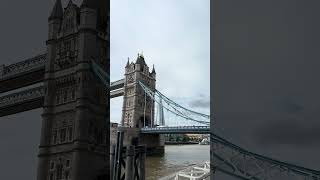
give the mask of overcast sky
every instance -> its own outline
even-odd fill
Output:
[[[320,170],[319,160],[320,142],[320,110],[319,96],[320,88],[319,82],[320,72],[319,49],[320,35],[319,12],[320,2],[315,0],[240,0],[217,0],[212,11],[214,18],[213,39],[212,46],[214,47],[212,69],[211,69],[213,80],[212,86],[214,110],[216,119],[214,132],[251,151],[302,166]]]
[[[149,66],[151,70],[154,63],[157,75],[156,88],[164,94],[173,100],[184,105],[188,108],[194,109],[206,113],[210,112],[210,27],[210,0],[138,0],[134,1],[130,0],[111,0],[111,80],[117,80],[124,77],[124,68],[127,62],[128,57],[135,62],[138,53],[143,52],[146,62]],[[120,122],[121,118],[121,113],[123,99],[120,97],[111,100],[111,121],[116,122]]]

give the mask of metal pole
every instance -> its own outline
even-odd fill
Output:
[[[151,118],[150,127],[153,127],[153,103],[154,105],[153,100],[150,99],[152,103],[151,102],[150,115],[151,117],[150,120]]]
[[[113,175],[112,180],[116,180],[117,178],[116,179],[117,170],[117,166],[118,154],[119,156],[118,152],[120,140],[120,132],[117,132],[117,139],[115,149],[115,161],[114,159],[113,164],[112,168],[113,166],[112,175]]]
[[[110,160],[110,170],[111,168],[110,176],[112,180],[113,178],[114,171],[115,161],[114,163],[115,159],[115,153],[116,149],[115,145],[113,145],[111,146],[111,150],[110,157],[111,155]]]
[[[114,179],[112,180],[120,180],[121,172],[121,167],[122,169],[121,164],[122,153],[123,145],[123,136],[124,132],[122,131],[118,131],[118,135],[116,153],[116,160]]]
[[[142,152],[140,154],[139,173],[140,180],[145,180],[145,168],[146,152],[146,146],[143,146],[142,148]]]
[[[126,156],[127,154],[126,161],[125,178],[125,180],[134,180],[134,156],[135,152],[133,151],[135,151],[134,146],[127,146]]]
[[[146,92],[143,94],[145,95],[145,99],[144,110],[144,126],[145,128],[146,120],[145,114],[146,112]]]

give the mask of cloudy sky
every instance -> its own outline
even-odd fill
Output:
[[[320,142],[320,129],[319,112],[320,108],[319,97],[320,87],[318,82],[320,75],[319,47],[320,37],[319,10],[320,2],[312,0],[307,1],[297,0],[240,0],[216,0],[212,11],[214,15],[213,42],[214,51],[211,53],[214,59],[212,65],[212,93],[216,121],[214,127],[214,131],[235,143],[254,152],[299,165],[320,170],[319,160]],[[220,179],[228,179],[224,177]]]
[[[134,1],[130,0],[111,0],[111,80],[117,80],[124,77],[124,68],[127,62],[128,57],[135,62],[138,53],[143,52],[145,59],[151,70],[151,68],[154,63],[157,74],[157,81],[156,85],[158,90],[173,100],[184,105],[189,108],[197,110],[205,113],[209,113],[210,93],[210,0],[204,0],[138,0]],[[122,97],[111,99],[111,121],[120,122],[122,105]]]

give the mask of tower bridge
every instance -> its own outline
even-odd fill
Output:
[[[122,116],[120,129],[126,132],[127,144],[146,144],[147,148],[163,152],[161,134],[180,133],[210,133],[212,146],[211,151],[212,161],[210,167],[212,173],[219,171],[243,180],[262,179],[268,180],[275,179],[305,179],[320,180],[320,172],[315,170],[280,161],[251,152],[228,141],[222,137],[210,132],[209,124],[210,116],[188,109],[173,101],[157,90],[156,85],[156,72],[154,67],[150,70],[143,55],[138,55],[136,62],[128,62],[125,68],[124,78],[110,83],[109,74],[109,50],[110,46],[109,29],[109,1],[97,0],[83,0],[80,7],[70,1],[64,9],[60,0],[56,0],[48,21],[49,29],[46,53],[11,65],[0,65],[0,93],[6,93],[6,95],[0,95],[0,117],[43,107],[41,136],[38,155],[39,159],[37,175],[37,180],[58,180],[62,179],[85,180],[91,180],[108,179],[110,170],[109,151],[110,137],[109,116],[110,98],[123,96]],[[164,116],[168,114],[177,125],[165,126],[170,124],[170,118]],[[38,87],[32,87],[11,93],[12,91],[38,84]],[[86,167],[90,164],[90,168]]]

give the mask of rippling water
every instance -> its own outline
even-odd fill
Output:
[[[210,145],[166,145],[165,148],[165,153],[163,157],[147,157],[146,164],[146,180],[156,180],[162,177],[170,175],[184,168],[194,164],[199,164],[210,160]]]

